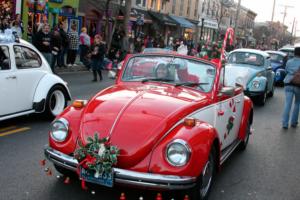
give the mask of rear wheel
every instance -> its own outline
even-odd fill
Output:
[[[55,117],[61,113],[67,105],[67,100],[65,90],[62,86],[58,85],[57,85],[50,89],[50,90],[48,93],[46,100],[46,104],[45,113],[48,117]]]
[[[216,156],[216,152],[214,147],[213,147],[210,153],[208,160],[205,165],[199,178],[198,179],[196,186],[192,189],[191,193],[192,199],[199,200],[199,199],[204,200],[208,199],[208,198],[212,185],[215,176]]]

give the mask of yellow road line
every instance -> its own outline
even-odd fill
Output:
[[[23,132],[31,129],[28,127],[23,127],[25,128],[20,128],[10,131],[5,132],[0,134],[0,138],[1,137],[9,135],[16,133]]]
[[[0,128],[0,132],[3,132],[8,130],[15,129],[17,127],[15,126],[10,126],[8,127]]]

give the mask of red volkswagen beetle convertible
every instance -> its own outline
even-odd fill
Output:
[[[46,156],[54,165],[59,172],[66,174],[71,171],[77,172],[83,181],[96,183],[111,187],[116,184],[160,190],[188,190],[195,199],[204,199],[208,196],[215,173],[221,165],[236,148],[245,149],[249,138],[253,115],[252,101],[243,94],[243,88],[238,85],[234,87],[225,85],[224,67],[198,58],[173,54],[164,53],[162,54],[149,54],[131,55],[127,57],[117,78],[116,84],[98,93],[89,101],[76,101],[70,106],[53,122],[49,136],[49,144],[44,150]]]

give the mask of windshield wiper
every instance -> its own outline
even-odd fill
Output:
[[[175,80],[164,78],[145,78],[147,79],[143,79],[141,82],[143,83],[151,81],[166,82],[171,82]]]
[[[175,87],[184,86],[198,86],[205,85],[209,85],[209,83],[203,83],[189,82],[181,82],[183,83],[179,83],[175,84]]]

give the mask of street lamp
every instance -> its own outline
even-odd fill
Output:
[[[201,18],[201,28],[200,37],[200,41],[202,41],[203,33],[204,23],[205,19],[203,18]]]

